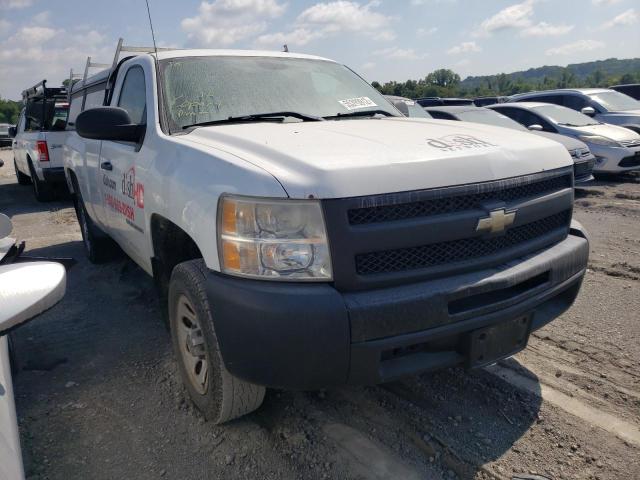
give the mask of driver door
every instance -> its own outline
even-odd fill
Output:
[[[101,190],[109,231],[127,253],[134,259],[143,259],[145,222],[144,209],[144,185],[140,178],[141,170],[146,167],[145,159],[150,158],[143,139],[140,143],[117,141],[103,141],[100,156]],[[115,94],[110,104],[127,110],[132,123],[142,125],[147,124],[146,91],[146,75],[142,66],[135,64],[124,71],[121,87]]]

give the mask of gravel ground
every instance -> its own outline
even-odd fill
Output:
[[[376,387],[346,388],[313,393],[270,390],[260,411],[224,426],[209,425],[188,401],[177,371],[168,334],[162,324],[151,279],[125,257],[103,266],[90,265],[84,258],[76,219],[68,199],[38,205],[29,187],[18,186],[13,175],[11,151],[0,152],[7,165],[0,169],[0,210],[14,219],[14,235],[26,241],[29,254],[76,257],[78,263],[69,274],[67,296],[58,306],[15,332],[20,373],[14,380],[26,471],[29,479],[339,479],[640,479],[640,196],[640,176],[629,176],[596,182],[577,191],[576,216],[593,236],[590,267],[576,305],[559,319],[534,334],[526,351],[497,365],[472,372],[453,369]]]

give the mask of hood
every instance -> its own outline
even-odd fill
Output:
[[[578,135],[584,134],[591,135],[598,135],[609,138],[616,141],[635,140],[640,139],[640,135],[626,128],[615,125],[607,124],[598,124],[600,125],[595,125],[580,127],[568,127]]]
[[[635,109],[633,110],[609,111],[606,113],[609,115],[623,116],[636,117],[640,116],[640,111],[639,109]]]
[[[473,123],[395,117],[391,118],[315,122],[231,124],[197,128],[188,134],[175,138],[182,142],[192,142],[239,157],[267,171],[277,179],[292,198],[335,198],[396,192],[489,181],[523,175],[573,165],[566,149],[558,143],[523,132]]]
[[[588,148],[585,143],[575,138],[555,133],[550,132],[536,131],[532,131],[531,133],[548,139],[553,140],[563,145],[567,150],[571,150]]]

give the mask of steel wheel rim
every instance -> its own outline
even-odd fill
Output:
[[[185,295],[181,295],[178,300],[176,312],[177,317],[176,322],[176,331],[178,343],[178,348],[191,386],[200,394],[205,394],[207,390],[209,378],[209,368],[207,356],[207,350],[198,316],[190,301]]]

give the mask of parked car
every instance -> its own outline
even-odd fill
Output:
[[[386,95],[385,94],[385,98],[400,111],[403,115],[407,117],[422,118],[432,118],[424,109],[424,108],[417,104],[415,101],[405,97]]]
[[[10,358],[8,332],[19,327],[23,324],[51,307],[61,300],[65,293],[66,281],[65,269],[60,263],[48,262],[13,263],[24,247],[16,245],[15,240],[8,237],[12,229],[11,221],[4,215],[0,213],[0,299],[2,307],[0,311],[0,477],[4,479],[21,480],[25,478],[15,406],[12,381],[12,367]]]
[[[12,141],[11,137],[9,134],[9,129],[14,126],[13,125],[5,123],[0,123],[0,146],[6,146],[11,145]]]
[[[544,102],[566,107],[592,117],[598,121],[628,128],[640,134],[640,101],[615,90],[599,88],[586,88],[582,89],[562,89],[518,94],[511,97],[512,102]]]
[[[574,162],[574,171],[575,183],[582,183],[593,180],[592,172],[595,162],[595,157],[590,151],[586,144],[576,139],[554,133],[530,130],[506,116],[487,108],[471,106],[445,106],[441,107],[429,107],[425,109],[436,119],[463,121],[497,126],[531,133],[551,139],[560,143],[567,149]]]
[[[473,104],[473,100],[464,98],[455,98],[433,97],[424,97],[416,100],[417,103],[423,107],[433,106],[454,105],[469,105]]]
[[[478,97],[473,100],[473,104],[479,107],[483,107],[489,105],[497,103],[501,103],[509,101],[509,97],[505,96],[486,96],[482,97]]]
[[[68,112],[68,107],[66,90],[62,87],[52,88],[46,86],[46,79],[23,92],[23,102],[24,106],[19,116],[18,123],[10,132],[13,137],[13,148],[15,171],[19,185],[32,185],[35,196],[38,201],[50,201],[53,197],[55,184],[65,185],[65,180],[62,159],[62,150],[66,134],[65,130]]]
[[[182,378],[193,401],[211,421],[223,422],[259,408],[267,386],[311,390],[346,384],[374,384],[453,365],[483,366],[525,348],[529,334],[567,310],[577,295],[587,265],[589,245],[582,227],[573,220],[573,162],[564,147],[547,139],[491,126],[404,118],[382,95],[347,67],[327,59],[293,53],[216,50],[167,50],[152,56],[138,47],[134,56],[114,60],[115,68],[74,86],[72,93],[70,123],[75,124],[65,143],[64,164],[89,260],[104,259],[113,240],[156,281],[168,320]],[[87,98],[102,87],[106,106],[86,109]]]
[[[594,174],[618,173],[634,170],[640,170],[640,135],[625,128],[601,123],[592,118],[570,109],[552,104],[533,102],[519,102],[517,103],[506,103],[488,107],[505,115],[532,130],[557,133],[578,139],[586,144],[596,157],[596,163],[594,167]]]
[[[617,85],[609,87],[611,89],[627,95],[637,100],[640,100],[640,83],[635,84],[631,84]]]

